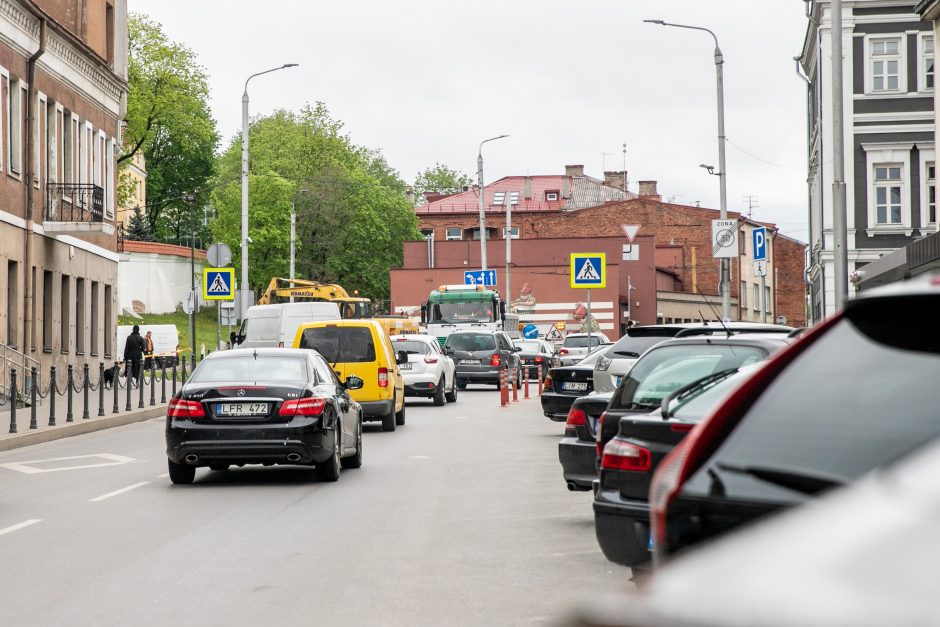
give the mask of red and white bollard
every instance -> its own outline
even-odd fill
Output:
[[[524,378],[524,398],[529,400],[529,374],[530,366],[526,364],[523,368]]]
[[[541,396],[543,392],[544,378],[542,374],[541,368],[539,368],[538,377],[538,396],[540,397]]]
[[[512,401],[517,403],[518,399],[518,389],[516,383],[518,380],[518,367],[513,367],[511,370],[511,378],[510,385],[512,392]]]
[[[508,368],[502,368],[499,372],[500,396],[500,406],[505,406],[509,404],[508,389],[507,385],[508,383]]]

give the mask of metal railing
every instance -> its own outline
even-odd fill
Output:
[[[73,184],[47,183],[46,188],[46,195],[44,217],[46,221],[65,222],[103,222],[104,191],[102,187],[92,184]]]
[[[11,389],[9,385],[11,370],[15,368],[19,373],[26,373],[30,372],[32,368],[39,368],[39,362],[35,359],[23,353],[8,345],[0,343],[0,397],[5,398],[9,398],[11,394]],[[21,380],[24,375],[21,375]]]

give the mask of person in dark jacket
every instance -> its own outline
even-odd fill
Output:
[[[143,356],[146,346],[145,341],[139,332],[139,325],[134,325],[132,332],[127,338],[125,345],[123,358],[126,367],[127,362],[131,362],[130,371],[126,372],[129,381],[132,375],[137,384],[140,384],[140,379]]]

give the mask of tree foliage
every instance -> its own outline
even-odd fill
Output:
[[[297,210],[297,277],[336,283],[374,299],[386,299],[389,294],[389,269],[402,264],[403,240],[419,239],[416,217],[405,196],[406,185],[378,151],[354,145],[342,131],[342,123],[332,118],[322,103],[308,105],[298,112],[280,111],[254,120],[250,127],[249,226],[249,281],[256,289],[266,285],[272,276],[287,276],[289,263],[289,217],[292,201]],[[211,194],[217,217],[211,225],[213,235],[236,250],[240,240],[241,194],[239,181],[242,137],[236,135],[220,158],[216,190]]]
[[[123,154],[118,158],[119,167],[126,166],[138,151],[143,151],[147,173],[147,216],[156,233],[164,238],[179,229],[179,223],[169,226],[163,218],[168,207],[178,207],[182,198],[188,194],[196,194],[198,205],[203,205],[208,197],[208,183],[214,173],[219,136],[208,106],[208,77],[191,50],[168,39],[159,24],[142,15],[132,14],[128,21],[129,47],[128,81],[129,85],[128,104],[124,130],[125,144]],[[127,187],[119,186],[119,193]]]
[[[126,239],[137,241],[146,241],[151,242],[156,240],[152,229],[146,214],[139,207],[135,207],[132,214],[129,219]]]
[[[472,182],[471,178],[466,174],[450,168],[443,164],[437,163],[432,167],[427,168],[416,177],[413,188],[419,204],[426,203],[425,193],[434,192],[446,194],[451,194],[461,192],[464,186],[469,186]]]

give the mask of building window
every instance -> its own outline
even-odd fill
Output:
[[[756,283],[752,285],[752,295],[753,299],[752,306],[753,310],[758,311],[760,310],[760,285]]]
[[[91,281],[91,288],[90,327],[90,352],[92,356],[98,356],[98,342],[99,330],[101,322],[99,319],[99,283],[95,281]]]
[[[766,313],[770,314],[772,310],[771,303],[772,305],[771,298],[771,291],[769,286],[764,286],[764,301],[763,308]]]
[[[20,174],[22,165],[22,140],[23,90],[21,81],[11,80],[9,86],[7,115],[8,123],[8,137],[9,171],[13,174]]]
[[[470,230],[471,239],[476,240],[480,240],[480,233],[479,228],[475,228]],[[487,227],[486,230],[486,236],[488,240],[495,238],[495,229]]]
[[[17,326],[18,318],[19,292],[19,270],[17,261],[8,260],[7,265],[7,314],[6,343],[13,348],[17,348],[18,344],[17,340],[18,330]]]
[[[927,219],[927,224],[936,224],[937,220],[936,213],[936,173],[935,162],[927,162],[925,165],[925,172]]]
[[[423,235],[425,239],[433,238],[434,234],[434,229],[432,228],[423,228],[421,229],[420,230],[421,234]]]
[[[502,206],[506,204],[507,196],[509,200],[509,205],[517,205],[519,200],[519,192],[517,191],[511,192],[499,191],[493,193],[492,205],[497,206]]]
[[[874,188],[876,225],[902,225],[902,183],[901,172],[902,168],[900,164],[879,164],[874,167]]]
[[[739,239],[738,237],[739,245],[739,254],[742,256],[746,256],[747,252],[746,251],[746,237],[745,232],[743,229],[739,231]]]
[[[900,91],[901,43],[900,38],[892,38],[888,39],[870,39],[871,91],[875,92],[890,91]]]
[[[103,322],[104,338],[104,349],[105,357],[111,358],[112,354],[113,331],[112,326],[112,285],[105,285],[104,290],[104,318]]]
[[[747,308],[747,282],[742,280],[741,285],[740,292],[741,306],[742,310]]]
[[[85,312],[86,314],[86,305],[85,282],[84,278],[76,278],[76,325],[75,348],[76,354],[83,355],[85,351],[86,321]]]
[[[509,229],[510,231],[511,239],[519,239],[520,235],[519,226],[513,226]],[[502,230],[503,239],[506,239],[507,230],[506,227],[503,227]]]
[[[43,272],[43,306],[42,310],[43,316],[43,320],[42,324],[43,332],[42,348],[44,352],[52,352],[53,328],[53,316],[52,312],[54,288],[53,287],[53,272],[47,270]]]
[[[31,299],[30,326],[30,350],[35,352],[37,345],[36,333],[37,329],[37,312],[38,308],[37,303],[37,267],[32,265],[30,280],[31,282],[33,298]]]
[[[920,91],[932,91],[934,88],[934,40],[933,36],[927,35],[922,35],[920,43],[921,56],[920,73]]]
[[[69,275],[63,274],[61,278],[60,307],[60,351],[68,354],[70,346],[70,314],[73,304],[71,300],[70,279]]]
[[[67,111],[63,111],[62,117],[63,123],[63,153],[61,158],[63,166],[63,183],[68,184],[73,184],[74,150],[74,139],[75,135],[74,126],[75,122],[71,118],[71,114]]]
[[[559,193],[557,190],[545,191],[545,201],[559,201]]]
[[[462,228],[458,227],[446,227],[446,240],[462,240]]]

